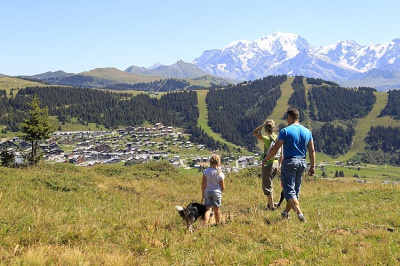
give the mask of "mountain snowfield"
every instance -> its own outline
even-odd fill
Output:
[[[286,74],[320,78],[337,82],[353,80],[360,80],[367,77],[370,71],[374,71],[376,78],[376,70],[390,72],[396,77],[400,71],[400,39],[394,39],[393,41],[382,44],[361,46],[352,40],[343,41],[325,46],[313,47],[301,36],[291,33],[278,32],[253,41],[242,40],[233,42],[222,49],[207,50],[199,57],[194,60],[193,64],[212,75],[239,80],[252,80],[271,75]]]

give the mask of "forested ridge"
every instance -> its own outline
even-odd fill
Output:
[[[353,143],[356,132],[354,126],[360,118],[366,117],[376,103],[375,89],[362,87],[358,88],[344,88],[335,83],[318,79],[305,78],[301,76],[295,76],[292,83],[292,87],[294,91],[288,101],[289,105],[298,108],[302,117],[310,116],[313,127],[313,133],[316,151],[324,153],[334,158],[344,154],[349,151]],[[209,124],[214,131],[220,133],[225,139],[238,145],[243,145],[250,150],[255,150],[256,139],[252,135],[252,130],[263,122],[272,112],[281,93],[280,87],[286,77],[278,76],[241,84],[223,89],[210,90],[207,97]],[[388,103],[385,109],[388,113],[383,111],[381,115],[389,115],[398,119],[400,109],[397,91],[389,93]],[[305,88],[304,81],[312,85],[307,95]],[[391,147],[400,150],[398,142],[394,142]],[[397,161],[388,159],[385,163],[397,163]],[[384,154],[388,154],[389,150],[379,149]],[[393,135],[389,134],[380,137],[384,139]],[[372,158],[368,161],[364,158],[363,162],[373,162]],[[306,105],[308,96],[310,106]],[[394,156],[386,156],[387,159]]]
[[[337,157],[344,154],[350,150],[355,134],[355,130],[352,123],[358,119],[367,116],[376,101],[376,97],[373,93],[375,90],[371,88],[365,88],[351,89],[340,87],[336,84],[320,80],[307,79],[307,81],[314,85],[310,88],[308,96],[310,104],[308,109],[311,118],[315,121],[323,122],[321,126],[316,128],[313,133],[315,146],[316,151],[324,153],[333,157]],[[340,121],[339,125],[335,125],[330,122]],[[316,84],[321,86],[315,86]],[[327,84],[332,86],[324,85]]]
[[[311,118],[321,123],[314,126],[314,133],[316,150],[334,157],[344,154],[350,149],[355,133],[352,121],[367,115],[376,100],[372,90],[364,89],[350,89],[339,87],[336,83],[332,83],[318,79],[305,79],[314,84],[309,91],[308,96],[311,104],[307,107],[307,98],[303,76],[295,76],[292,83],[292,87],[294,91],[288,101],[289,105],[295,107],[299,110],[302,119],[310,114]],[[229,141],[245,147],[250,150],[254,150],[257,140],[251,134],[254,129],[270,116],[275,107],[277,99],[281,96],[280,86],[288,78],[284,76],[271,76],[261,80],[257,80],[250,83],[245,83],[223,89],[210,90],[207,96],[208,114],[210,127]],[[333,121],[342,121],[340,125],[334,126]]]
[[[306,117],[307,109],[307,102],[305,86],[303,82],[304,77],[302,76],[295,76],[295,77],[292,83],[292,87],[294,91],[294,92],[291,96],[288,101],[289,105],[298,109],[300,113],[300,121],[301,121]]]
[[[345,153],[350,149],[353,139],[355,135],[355,131],[354,127],[350,125],[345,127],[343,126],[335,126],[330,123],[324,123],[321,127],[313,131],[313,135],[315,146],[315,150],[318,152],[322,152],[331,156],[335,157],[341,155]]]
[[[83,124],[94,123],[101,128],[114,129],[126,126],[138,126],[148,123],[161,123],[183,128],[190,136],[191,141],[204,144],[211,149],[228,150],[227,146],[209,136],[197,124],[199,114],[196,91],[186,90],[166,93],[158,99],[144,93],[134,96],[129,93],[115,93],[107,91],[84,88],[62,87],[29,87],[24,89],[12,90],[8,96],[5,90],[0,90],[0,123],[3,127],[2,131],[19,131],[19,126],[22,120],[28,116],[29,103],[35,94],[39,97],[42,107],[47,107],[50,115],[58,118],[61,131],[64,124],[74,119]],[[366,116],[371,110],[376,100],[374,88],[344,88],[328,81],[295,76],[291,85],[294,91],[288,100],[288,104],[299,109],[302,117],[308,116],[311,120],[316,150],[335,158],[348,152],[353,144],[357,120]],[[282,96],[281,85],[289,77],[282,75],[268,77],[222,88],[213,88],[208,91],[206,99],[209,125],[213,131],[220,134],[225,140],[252,151],[257,151],[257,140],[252,134],[253,130],[272,114],[279,98]],[[378,127],[372,127],[365,141],[367,146],[365,152],[356,156],[360,161],[374,163],[387,163],[399,165],[399,127]],[[380,115],[400,119],[400,94],[398,90],[388,91],[388,100]],[[314,84],[306,92],[304,82]]]
[[[50,79],[46,79],[45,81],[50,84],[65,86],[83,87],[92,88],[102,88],[111,85],[115,83],[113,80],[109,80],[107,79],[88,76],[84,75],[81,75],[77,74],[79,75],[74,75],[65,77]]]
[[[56,77],[38,79],[26,77],[18,77],[21,79],[32,81],[44,84],[76,87],[83,88],[98,88],[112,90],[132,90],[152,92],[169,92],[182,90],[186,90],[203,89],[203,86],[195,85],[191,85],[187,80],[174,78],[162,79],[157,80],[150,82],[126,83],[118,83],[114,80],[97,77],[75,74],[77,75],[72,75]],[[212,83],[211,83],[211,86],[218,86]]]
[[[400,90],[392,90],[388,91],[388,101],[385,107],[382,111],[380,115],[381,116],[392,116],[396,119],[399,120],[400,118]]]
[[[309,90],[309,99],[312,104],[310,107],[310,115],[314,120],[324,122],[331,122],[335,120],[348,120],[360,118],[366,116],[371,111],[376,99],[376,98],[372,91],[351,89],[340,87],[331,87],[323,85],[318,87],[314,86]]]
[[[195,91],[183,91],[171,92],[163,95],[158,99],[151,97],[147,94],[141,94],[134,96],[127,93],[113,93],[108,91],[96,90],[85,88],[57,87],[31,87],[19,90],[15,97],[7,98],[6,91],[0,91],[0,124],[7,126],[6,130],[15,131],[19,131],[19,125],[22,120],[26,118],[30,107],[28,104],[32,99],[34,95],[38,96],[43,107],[47,107],[51,116],[56,116],[61,124],[61,125],[75,118],[82,124],[93,123],[108,129],[114,129],[126,126],[139,126],[147,122],[154,124],[159,122],[169,125],[186,129],[186,133],[190,134],[191,141],[205,144],[208,148],[213,149],[228,150],[227,146],[213,139],[197,126],[197,122],[199,115],[199,111],[197,105],[197,95]]]
[[[5,124],[13,131],[18,131],[18,125],[22,119],[26,117],[29,106],[28,104],[34,95],[38,96],[43,107],[47,107],[50,115],[58,117],[60,122],[66,122],[72,118],[76,118],[83,123],[95,123],[106,127],[112,129],[123,126],[131,125],[133,126],[140,125],[146,122],[153,123],[161,122],[167,125],[171,125],[180,127],[184,127],[197,120],[199,112],[197,106],[197,97],[196,92],[185,91],[165,94],[158,99],[150,97],[148,94],[141,94],[134,96],[130,94],[110,92],[90,89],[63,87],[31,87],[24,89],[20,89],[14,98],[7,98],[4,93],[0,97],[0,101],[3,103],[0,108],[0,124]]]
[[[133,90],[153,92],[169,92],[183,90],[190,90],[203,88],[199,86],[191,86],[188,81],[171,78],[172,79],[168,79],[160,80],[152,82],[146,82],[148,83],[143,82],[132,84],[121,83],[107,86],[106,89],[115,90]]]
[[[235,144],[253,150],[257,144],[257,140],[251,134],[254,128],[261,124],[273,111],[277,101],[281,95],[280,85],[288,78],[282,74],[281,76],[271,76],[250,82],[242,83],[234,86],[230,86],[225,89],[211,89],[207,95],[206,100],[208,111],[208,116],[209,124],[213,131],[221,134],[222,137]]]
[[[367,146],[364,153],[358,154],[356,158],[362,162],[374,164],[388,164],[400,166],[400,127],[372,126],[369,133],[365,139]]]

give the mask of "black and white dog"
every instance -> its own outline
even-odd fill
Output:
[[[176,209],[180,215],[186,222],[187,228],[191,233],[193,232],[192,227],[192,226],[200,216],[204,221],[204,217],[206,210],[206,206],[202,204],[198,203],[191,203],[185,208],[184,208],[180,206],[175,206]],[[210,218],[213,214],[211,211]]]

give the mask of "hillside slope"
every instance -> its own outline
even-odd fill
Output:
[[[165,78],[161,76],[147,76],[134,74],[119,70],[115,68],[97,68],[92,70],[80,73],[80,75],[88,76],[93,77],[105,79],[114,81],[116,83],[126,83],[130,84],[144,82],[149,82]]]
[[[49,88],[42,84],[26,80],[6,77],[0,78],[0,89],[5,89],[0,107],[1,129],[5,132],[18,131],[18,125],[26,109],[26,95],[36,94],[42,99],[42,103],[49,107],[49,112],[60,124],[64,122],[73,123],[77,120],[83,124],[117,128],[129,125],[139,125],[144,121],[156,123],[163,119],[170,125],[172,120],[178,126],[186,126],[194,123],[213,139],[236,149],[240,146],[243,150],[247,148],[251,153],[262,149],[262,144],[257,141],[252,134],[252,130],[263,122],[268,117],[274,119],[277,125],[286,125],[286,121],[282,119],[285,112],[289,106],[288,102],[299,96],[296,85],[303,83],[306,93],[313,91],[312,95],[318,96],[316,91],[324,87],[324,91],[330,91],[324,102],[311,111],[310,98],[303,99],[303,103],[307,101],[305,116],[301,123],[311,129],[319,139],[315,138],[315,143],[319,144],[318,151],[318,161],[327,160],[347,160],[366,149],[368,152],[370,147],[363,142],[371,127],[382,126],[400,127],[400,121],[394,119],[389,115],[378,117],[389,101],[396,107],[396,101],[386,93],[369,91],[369,98],[373,97],[374,101],[362,102],[356,99],[355,93],[363,93],[363,89],[356,90],[343,88],[329,87],[326,81],[321,85],[311,89],[313,81],[296,77],[275,77],[271,76],[261,80],[209,90],[188,91],[154,99],[148,95],[128,95],[109,94],[95,90],[84,90],[77,88],[53,86]],[[188,92],[192,94],[190,102],[197,106],[193,110],[199,109],[199,115],[195,112],[187,117],[190,107],[181,96]],[[336,132],[337,128],[351,129],[350,134],[346,132],[343,136],[350,136],[344,145]],[[13,90],[14,99],[9,99],[11,90],[20,87],[32,87],[27,90],[20,88],[18,94]],[[329,120],[321,120],[322,114],[332,114]],[[327,125],[332,126],[334,130],[325,131],[319,130]],[[216,130],[211,123],[212,118],[219,130],[223,129],[225,132]],[[180,107],[176,109],[166,108],[171,104]],[[214,105],[208,106],[207,99],[212,100]],[[346,147],[332,152],[337,146]],[[342,106],[337,109],[332,103]],[[348,94],[337,96],[344,91]],[[389,139],[397,140],[396,136]],[[250,141],[252,146],[246,146]],[[364,111],[361,115],[358,110]],[[295,79],[295,85],[291,86]],[[315,99],[311,102],[315,105]],[[8,104],[11,108],[5,108]],[[396,148],[397,144],[391,145]],[[111,69],[109,73],[115,71]]]
[[[221,137],[221,135],[212,131],[208,124],[208,115],[206,101],[207,90],[198,90],[197,93],[198,105],[199,111],[198,126],[202,128],[205,132],[207,134],[215,140],[228,145],[230,147],[234,149],[238,149],[238,146],[232,143],[227,141]]]
[[[315,121],[309,116],[310,110],[306,111],[301,123],[311,129],[312,131],[317,130],[323,126],[328,124],[332,124],[336,127],[341,127],[346,128],[352,124],[354,127],[355,134],[352,138],[352,141],[346,149],[344,154],[333,157],[321,151],[317,152],[318,161],[329,160],[338,160],[342,161],[349,160],[357,154],[363,152],[366,147],[364,140],[370,130],[371,126],[387,126],[396,127],[400,126],[400,121],[394,119],[388,116],[378,117],[387,102],[388,96],[387,92],[374,92],[376,99],[375,103],[367,108],[366,109],[371,111],[360,118],[348,120],[320,121]],[[287,80],[280,85],[281,95],[277,101],[272,113],[267,117],[259,118],[261,124],[267,118],[274,119],[277,125],[283,124],[286,125],[286,121],[282,119],[284,114],[289,106],[288,102],[294,91],[292,84],[294,77],[288,77]],[[306,79],[304,79],[305,90],[307,95],[310,89],[313,85],[306,83]],[[263,146],[261,142],[257,142],[257,146],[261,151]],[[223,117],[220,121],[226,121],[230,117]],[[310,107],[309,97],[307,97],[307,106]],[[232,98],[227,98],[226,97],[225,101],[232,101]],[[208,127],[208,132],[212,132],[213,129]],[[225,96],[228,97],[232,93],[227,93]],[[252,112],[251,106],[247,112]],[[225,97],[221,93],[218,97]],[[335,145],[341,145],[338,141]],[[265,97],[269,96],[267,91]],[[238,108],[243,108],[243,106],[238,106]],[[246,91],[246,87],[242,88]],[[228,88],[224,90],[231,90]]]
[[[141,75],[154,76],[160,76],[174,78],[197,78],[202,76],[209,75],[208,73],[192,64],[185,62],[181,60],[170,66],[162,65],[149,69],[142,67],[131,66],[126,69],[125,72]]]
[[[7,92],[7,96],[11,90],[12,89],[17,91],[18,89],[33,86],[40,86],[44,87],[48,86],[39,82],[32,81],[18,78],[13,77],[3,76],[4,77],[0,77],[0,90],[4,90]]]
[[[377,100],[372,110],[368,115],[368,116],[359,120],[355,129],[356,130],[356,134],[354,138],[353,144],[350,150],[344,155],[339,157],[338,160],[343,160],[341,161],[347,160],[351,158],[359,152],[362,152],[366,146],[364,140],[367,134],[370,130],[371,126],[379,126],[377,125],[386,126],[391,126],[396,127],[400,126],[400,121],[394,120],[387,116],[383,117],[377,117],[385,106],[388,98],[388,94],[381,92],[376,92],[374,93],[377,98]]]
[[[268,118],[274,120],[276,125],[278,125],[281,123],[286,124],[286,119],[285,121],[284,116],[287,110],[290,106],[288,103],[288,101],[290,97],[294,91],[291,85],[293,81],[293,77],[288,77],[288,79],[280,86],[282,93],[280,98],[279,98],[275,107],[272,114]]]

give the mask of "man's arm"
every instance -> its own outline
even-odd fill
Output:
[[[308,172],[309,177],[310,176],[313,176],[315,173],[315,153],[313,140],[311,139],[308,144],[307,146],[308,148],[310,163],[310,168]]]

